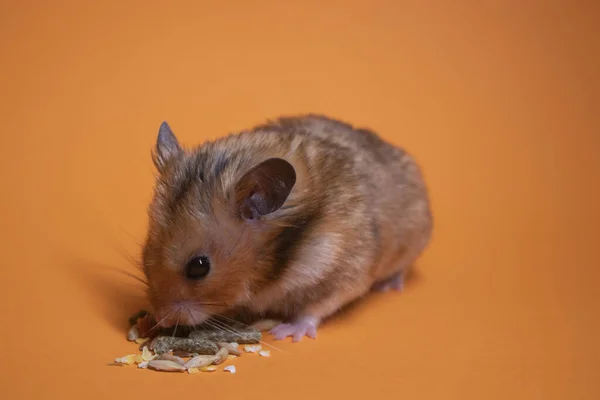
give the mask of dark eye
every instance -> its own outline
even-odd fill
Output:
[[[185,272],[186,278],[192,280],[196,280],[203,279],[209,273],[210,269],[210,262],[208,258],[204,256],[194,257],[187,263]]]

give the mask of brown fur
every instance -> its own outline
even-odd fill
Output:
[[[148,237],[143,252],[143,265],[149,281],[149,297],[158,317],[166,318],[164,324],[197,324],[208,315],[236,307],[246,308],[256,315],[274,314],[289,319],[309,316],[321,320],[369,291],[372,285],[410,267],[427,245],[431,236],[432,222],[427,191],[419,168],[412,157],[404,151],[381,140],[376,134],[319,115],[308,115],[280,119],[241,133],[210,142],[191,150],[183,150],[172,140],[158,145],[154,160],[160,173],[149,212],[150,220]],[[295,184],[282,206],[275,211],[254,220],[246,220],[240,214],[238,181],[252,167],[269,158],[280,158],[290,163],[296,172]],[[209,255],[213,267],[205,280],[187,282],[182,271],[190,258],[199,254]],[[175,303],[187,301],[185,307],[173,308]]]

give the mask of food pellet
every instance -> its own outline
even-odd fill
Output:
[[[214,342],[203,339],[189,338],[183,338],[164,336],[159,336],[153,343],[154,351],[159,354],[167,352],[170,350],[179,350],[206,355],[214,355],[219,351],[218,347]]]
[[[191,332],[189,337],[192,339],[200,339],[215,342],[235,342],[245,344],[252,344],[259,343],[262,338],[262,334],[260,331],[252,329],[245,329],[247,330],[229,331],[223,331],[215,330],[211,331],[205,330],[199,330]]]

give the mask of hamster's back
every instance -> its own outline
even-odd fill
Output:
[[[275,131],[286,134],[302,135],[305,142],[313,142],[317,159],[330,159],[328,168],[321,168],[319,172],[329,177],[328,182],[335,180],[345,185],[344,191],[358,191],[363,193],[366,200],[366,211],[379,227],[379,237],[380,259],[374,275],[385,276],[387,271],[397,269],[398,263],[411,264],[424,249],[429,242],[433,224],[427,189],[420,167],[412,156],[403,149],[392,145],[370,130],[354,127],[349,124],[320,115],[311,114],[297,117],[285,117],[258,127],[258,131]],[[408,264],[401,267],[408,268]]]

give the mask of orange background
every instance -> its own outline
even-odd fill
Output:
[[[37,398],[179,398],[206,397],[303,399],[322,398],[485,399],[600,399],[600,227],[599,6],[595,1],[422,1],[310,1],[297,2],[255,1],[126,2],[3,1],[0,10],[1,91],[2,253],[0,398],[6,399]],[[236,361],[238,373],[233,376],[222,372],[192,376],[110,367],[105,364],[136,348],[124,339],[128,316],[144,304],[140,285],[119,271],[136,271],[127,257],[138,257],[153,183],[150,154],[160,122],[166,118],[182,141],[190,145],[259,123],[276,115],[320,112],[374,129],[416,155],[423,166],[431,189],[436,225],[434,242],[418,264],[418,274],[403,294],[376,295],[321,329],[318,340],[276,344],[288,353],[274,352],[269,360],[248,355]]]

